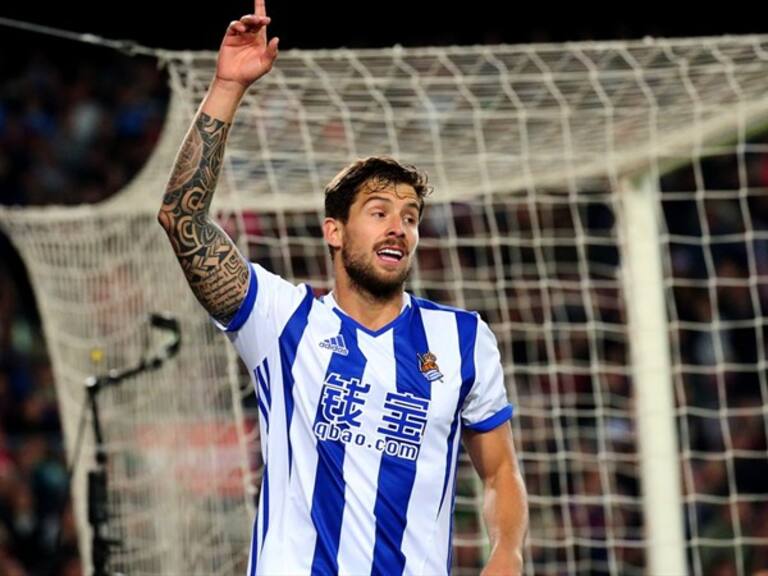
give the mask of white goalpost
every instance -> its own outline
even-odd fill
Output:
[[[768,143],[768,36],[589,43],[282,52],[274,70],[251,89],[237,115],[214,205],[220,223],[249,257],[293,281],[309,283],[319,294],[330,288],[330,259],[320,233],[323,187],[340,168],[357,157],[387,153],[427,171],[437,191],[428,201],[410,292],[481,312],[497,335],[515,416],[512,425],[529,495],[531,525],[526,544],[526,575],[746,575],[768,567],[768,488],[754,476],[768,472]],[[129,574],[244,575],[260,473],[256,417],[248,379],[225,338],[217,334],[195,300],[155,218],[176,151],[213,75],[215,52],[155,52],[168,71],[172,94],[163,136],[145,168],[128,186],[103,204],[76,207],[0,208],[0,225],[20,252],[30,274],[52,358],[67,447],[72,457],[86,376],[134,364],[153,343],[146,315],[167,310],[182,322],[182,349],[164,368],[105,391],[100,399],[107,446],[111,534],[124,544],[111,555],[112,569]],[[468,459],[460,459],[454,527],[454,575],[478,574],[488,543],[479,519],[480,494]],[[83,559],[90,558],[84,472],[93,460],[93,439],[87,435],[73,488]]]

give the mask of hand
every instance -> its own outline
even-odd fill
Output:
[[[270,71],[277,56],[279,39],[277,37],[267,40],[267,26],[271,20],[266,15],[265,0],[256,0],[256,14],[246,15],[238,20],[231,22],[222,41],[218,56],[215,80],[221,83],[236,85],[240,88],[245,89],[256,80]]]

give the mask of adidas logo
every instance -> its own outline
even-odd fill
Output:
[[[349,351],[346,347],[343,335],[339,334],[338,336],[332,337],[324,340],[319,343],[319,347],[328,349],[336,353],[340,354],[344,356],[348,355]]]

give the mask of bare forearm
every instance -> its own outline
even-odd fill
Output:
[[[495,476],[486,482],[484,496],[484,516],[491,544],[491,555],[489,559],[488,570],[483,574],[494,574],[494,565],[510,567],[515,570],[514,574],[521,573],[523,544],[528,524],[527,499],[525,487],[519,472],[511,467],[504,467]]]
[[[243,85],[235,81],[231,81],[214,78],[211,84],[199,111],[211,117],[231,125],[238,107],[246,89]]]
[[[223,91],[214,83],[186,137],[175,162],[158,217],[168,235],[181,266],[194,293],[203,306],[220,321],[228,322],[237,310],[247,290],[248,276],[247,265],[231,240],[210,216],[209,210],[222,165],[227,136],[242,93]]]

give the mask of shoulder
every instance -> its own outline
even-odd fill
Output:
[[[412,304],[416,307],[425,310],[445,312],[468,318],[471,317],[476,319],[482,321],[478,312],[466,310],[461,308],[438,303],[431,300],[410,295]]]
[[[250,262],[251,274],[253,284],[252,288],[253,296],[247,295],[251,300],[250,306],[258,308],[261,316],[270,317],[282,323],[293,314],[299,312],[308,312],[315,298],[313,289],[308,283],[302,283],[296,284],[254,262]]]
[[[269,288],[282,293],[283,291],[293,289],[300,292],[302,295],[306,292],[314,294],[312,287],[306,283],[293,283],[281,275],[274,272],[257,262],[251,261],[249,267],[253,278],[259,288]]]
[[[411,295],[411,301],[414,307],[430,314],[446,314],[452,316],[455,320],[462,341],[473,346],[480,345],[481,342],[488,342],[495,346],[497,341],[495,336],[490,327],[479,312],[438,303],[427,299],[415,297]]]

